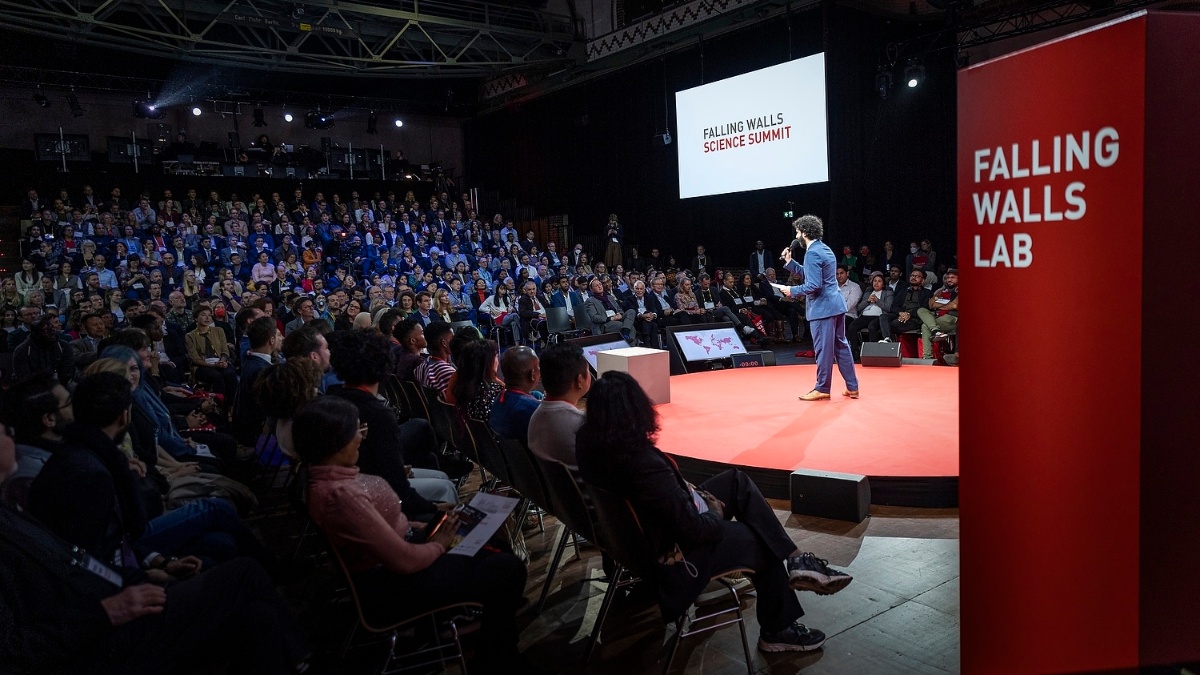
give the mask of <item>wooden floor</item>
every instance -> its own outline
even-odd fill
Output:
[[[800,598],[807,615],[801,621],[828,634],[824,649],[805,654],[763,654],[753,647],[758,633],[751,599],[746,608],[755,673],[849,674],[959,673],[958,511],[873,507],[870,517],[860,525],[791,515],[785,502],[772,502],[781,521],[801,550],[809,550],[856,577],[852,584],[834,597],[802,593]],[[522,647],[536,663],[569,673],[584,671],[579,663],[586,637],[600,604],[606,584],[580,580],[602,578],[599,553],[585,546],[582,558],[562,565],[543,614],[522,616]],[[671,628],[663,625],[655,603],[626,598],[611,612],[603,645],[598,647],[588,671],[599,673],[661,673]],[[748,672],[737,627],[730,627],[683,641],[671,672],[719,675]],[[536,600],[559,524],[547,517],[545,535],[526,533],[532,556],[527,594]]]

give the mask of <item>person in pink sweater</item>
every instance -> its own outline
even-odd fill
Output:
[[[427,541],[424,529],[414,529],[400,508],[400,499],[383,478],[361,473],[357,465],[358,448],[369,429],[360,425],[356,406],[338,397],[322,396],[306,404],[293,419],[293,444],[308,472],[308,513],[342,557],[357,586],[364,613],[383,625],[454,602],[475,601],[484,605],[476,657],[470,672],[499,672],[525,660],[518,652],[517,610],[525,604],[526,569],[521,560],[509,552],[483,550],[474,556],[446,555],[448,545],[457,525],[457,516],[451,512],[446,523]]]

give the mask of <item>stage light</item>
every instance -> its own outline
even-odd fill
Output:
[[[84,116],[85,112],[80,105],[78,100],[74,92],[70,92],[67,97],[68,104],[72,114],[75,117],[79,117]]]
[[[156,119],[162,119],[166,117],[166,111],[149,101],[133,101],[133,115],[135,118]]]
[[[371,112],[367,119],[367,123],[366,134],[377,134],[377,117],[375,113]]]
[[[909,88],[915,88],[924,82],[925,76],[925,71],[922,65],[917,60],[910,60],[904,71],[904,78]]]
[[[191,111],[194,116],[199,116],[203,113],[201,108],[197,106],[198,107],[193,107]]]
[[[311,111],[305,115],[305,124],[306,128],[321,130],[332,128],[334,125],[334,120],[332,114],[323,113],[319,111]]]
[[[44,95],[39,87],[33,98],[38,105],[43,108],[49,108],[51,104],[49,99]]]
[[[395,127],[400,128],[404,125],[401,119],[395,119],[394,122]]]
[[[886,100],[893,85],[893,77],[890,71],[885,67],[881,66],[875,80],[876,91],[882,100]]]
[[[285,113],[284,116],[285,122],[289,122],[288,123],[292,122],[294,118],[292,114],[288,113]]]
[[[267,126],[264,110],[260,107],[253,108],[253,119],[252,126],[257,127],[263,127]]]

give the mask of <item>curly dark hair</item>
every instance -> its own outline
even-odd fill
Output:
[[[802,216],[793,221],[793,226],[797,232],[802,234],[811,240],[817,240],[822,239],[824,232],[822,219],[812,214]]]
[[[259,374],[254,384],[254,396],[265,416],[281,419],[292,419],[303,405],[317,396],[317,391],[322,378],[320,367],[310,358],[295,358],[283,363],[269,366]]]
[[[330,363],[337,374],[348,386],[371,385],[384,381],[391,368],[391,353],[389,340],[377,331],[366,329],[349,330],[330,334]]]
[[[616,371],[608,371],[592,385],[588,395],[586,421],[577,434],[579,439],[585,439],[588,445],[619,455],[637,451],[648,443],[653,444],[660,428],[658,414],[649,398],[635,379],[627,373]]]

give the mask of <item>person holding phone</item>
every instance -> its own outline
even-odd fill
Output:
[[[384,479],[361,473],[357,467],[359,447],[368,429],[359,422],[358,410],[351,402],[330,395],[307,402],[292,421],[293,448],[308,467],[308,512],[341,556],[358,589],[365,613],[384,624],[455,602],[474,601],[484,604],[476,662],[485,671],[518,665],[520,672],[538,671],[517,652],[518,634],[515,613],[525,602],[526,569],[523,562],[511,553],[485,549],[474,556],[446,555],[458,526],[458,514],[449,511],[453,504],[444,504],[445,518],[427,531],[411,525],[401,508],[400,499]]]

